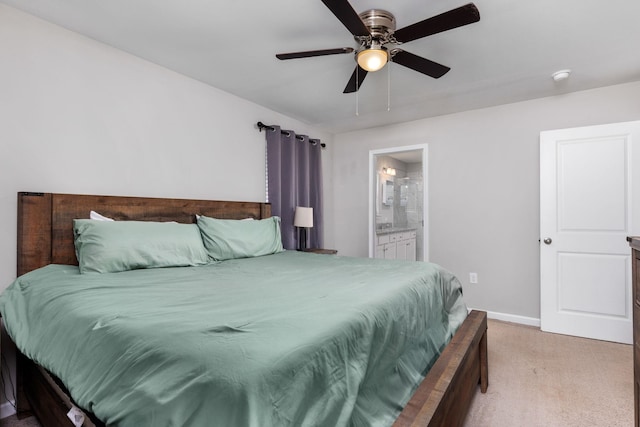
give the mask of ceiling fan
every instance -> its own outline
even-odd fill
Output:
[[[355,52],[356,68],[342,93],[350,93],[358,91],[368,72],[376,71],[384,67],[387,62],[393,62],[438,79],[448,72],[451,68],[406,51],[398,47],[404,43],[480,21],[478,8],[472,3],[459,7],[400,29],[395,29],[395,16],[386,10],[373,9],[357,14],[347,0],[321,0],[352,34],[359,45],[356,49],[350,47],[276,54],[277,59],[284,60]]]

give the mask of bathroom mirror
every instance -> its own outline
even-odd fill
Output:
[[[388,178],[383,181],[382,196],[382,204],[386,206],[392,206],[394,199],[394,183],[392,179]]]

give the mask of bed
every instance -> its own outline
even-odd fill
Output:
[[[73,231],[73,219],[86,218],[89,211],[94,210],[118,220],[171,221],[187,224],[194,223],[194,214],[225,219],[265,219],[270,217],[269,205],[263,203],[78,195],[39,193],[18,193],[18,275],[61,269],[72,275],[77,263]],[[463,424],[470,402],[479,385],[482,392],[486,391],[488,384],[486,336],[486,313],[472,310],[464,319],[451,340],[434,362],[430,360],[426,364],[432,366],[412,394],[402,401],[406,403],[395,420],[395,426],[454,426]],[[17,360],[17,403],[19,413],[33,411],[45,427],[69,424],[66,414],[72,405],[78,405],[70,397],[65,383],[20,353]],[[252,263],[254,270],[265,271],[271,261],[283,262],[288,258],[310,270],[310,275],[321,276],[323,271],[351,270],[348,262],[365,263],[365,269],[388,268],[389,262],[381,264],[375,260],[348,261],[344,257],[286,252],[252,259],[224,261],[215,267],[215,272],[233,277],[233,272]],[[100,403],[89,400],[90,404],[80,405],[89,418],[84,425],[104,425],[90,409],[100,409]],[[239,336],[246,324],[224,325],[223,330],[215,330],[216,334],[223,333],[228,341],[228,335]],[[385,386],[375,383],[375,388],[393,393],[396,385],[391,381]],[[320,317],[335,317],[335,323],[351,323],[352,317],[328,316],[318,313]],[[186,274],[202,267],[180,268],[179,274]],[[304,327],[322,337],[323,330],[315,330],[313,324]],[[316,345],[313,340],[292,347],[312,347]],[[279,356],[264,350],[264,360]],[[332,292],[323,295],[315,294],[314,298],[331,298]],[[351,308],[343,306],[336,313],[348,313]],[[332,420],[350,419],[337,414]],[[309,316],[305,315],[295,321],[302,322]],[[411,269],[411,263],[403,263],[404,268]],[[378,291],[368,290],[368,294],[373,296]],[[283,292],[293,292],[293,288],[285,288]],[[314,408],[307,411],[318,411],[317,401]],[[285,268],[276,263],[275,270]],[[347,292],[348,283],[344,281],[344,291]],[[238,424],[252,425],[244,420]],[[259,393],[251,399],[261,398]],[[182,424],[190,425],[184,418]],[[181,425],[177,420],[173,425]]]

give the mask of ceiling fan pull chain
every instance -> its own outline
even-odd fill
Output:
[[[390,103],[391,83],[391,68],[389,64],[387,64],[387,84],[388,82],[387,92],[388,97],[387,104],[387,110],[389,113],[390,109]]]
[[[359,72],[359,68],[360,67],[356,66],[356,111],[356,116],[359,116],[359,90],[358,92],[359,86],[359,75],[358,77]]]

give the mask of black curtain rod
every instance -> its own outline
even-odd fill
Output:
[[[274,127],[269,125],[266,125],[260,121],[256,123],[260,132],[264,129],[272,131],[276,131]],[[309,142],[313,144],[317,143],[319,141],[316,139],[310,139]],[[285,131],[281,130],[281,134],[288,136],[290,136],[290,133]],[[301,141],[305,139],[300,136],[296,136],[296,139]],[[321,147],[324,148],[326,147],[326,143],[320,143]]]

